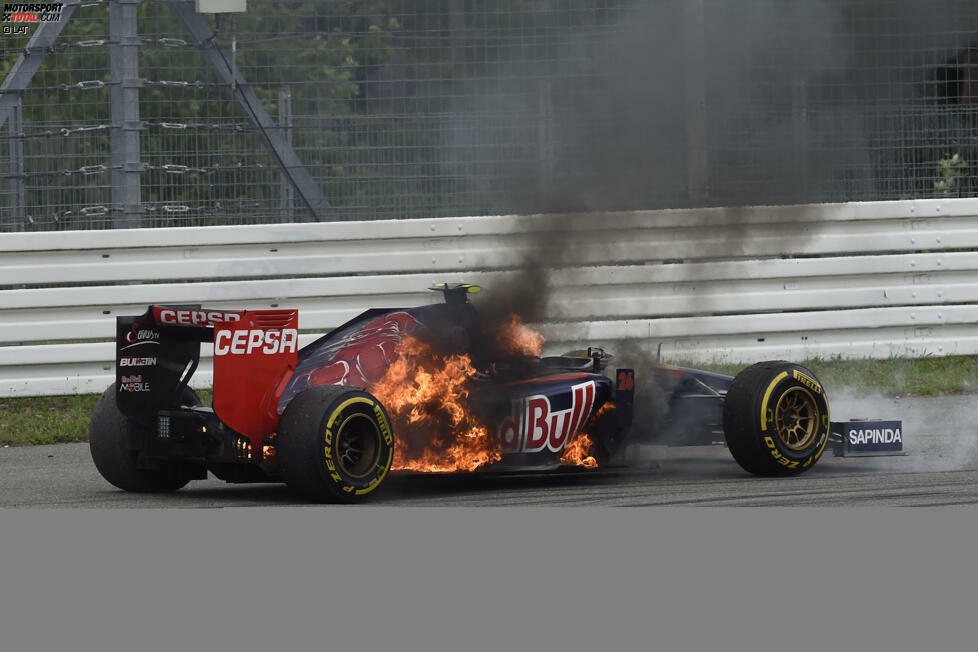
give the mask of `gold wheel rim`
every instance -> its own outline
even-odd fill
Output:
[[[813,395],[807,388],[799,387],[791,387],[779,398],[775,411],[775,422],[778,436],[784,446],[793,451],[802,451],[816,439],[820,415],[818,406]]]
[[[337,464],[342,472],[352,479],[361,479],[369,475],[379,464],[381,449],[381,436],[379,428],[370,415],[358,413],[347,417],[339,426],[336,446]]]

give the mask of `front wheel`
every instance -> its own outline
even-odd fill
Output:
[[[797,475],[809,469],[817,462],[825,448],[829,432],[829,406],[823,387],[809,370],[799,365],[782,361],[770,361],[752,365],[736,376],[724,400],[723,419],[726,442],[734,459],[748,472],[765,477]]]
[[[376,490],[386,477],[393,463],[394,443],[390,419],[380,402],[368,392],[344,386],[321,386],[304,390],[289,403],[280,420],[277,445],[281,467],[287,486],[305,498],[318,502],[355,502]]]

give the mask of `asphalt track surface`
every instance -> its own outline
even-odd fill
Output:
[[[637,466],[543,474],[519,474],[391,475],[380,493],[368,504],[416,506],[649,506],[657,505],[704,506],[938,506],[978,504],[978,427],[974,396],[958,396],[923,399],[847,398],[832,400],[833,419],[862,418],[903,419],[907,457],[840,458],[827,451],[814,469],[796,478],[762,479],[745,474],[723,446],[686,448],[644,446],[637,450]],[[281,484],[229,485],[217,479],[193,482],[181,491],[165,495],[128,494],[111,487],[99,475],[91,461],[86,443],[0,449],[0,507],[167,508],[222,508],[302,504]]]

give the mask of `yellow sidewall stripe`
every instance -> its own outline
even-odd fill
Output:
[[[814,460],[817,461],[822,454],[827,444],[828,439],[829,435],[830,425],[826,427],[826,431],[823,442],[821,446],[814,456]],[[829,411],[827,401],[826,402],[826,414],[825,423],[831,424]]]
[[[360,403],[366,404],[372,407],[376,402],[366,397],[353,397],[348,399],[339,405],[333,412],[326,426],[326,430],[330,430],[342,411],[351,404]]]
[[[775,377],[769,385],[763,397],[761,408],[761,427],[762,431],[767,431],[767,406],[771,395],[774,389],[779,382],[788,376],[788,371],[783,371]]]
[[[359,396],[348,399],[339,405],[332,413],[326,427],[325,431],[331,431],[334,424],[344,410],[351,405],[359,403],[365,404],[373,408],[378,405],[376,401],[366,397]],[[369,493],[378,487],[386,477],[392,465],[394,450],[392,446],[382,472],[377,478],[375,482],[365,489],[360,489],[355,491],[355,495],[361,495]],[[389,422],[387,423],[388,431],[390,428]],[[372,409],[370,414],[376,414]]]
[[[383,471],[374,483],[365,489],[357,490],[354,494],[359,495],[367,494],[377,488],[382,482],[386,476],[392,465],[394,451],[392,447]]]

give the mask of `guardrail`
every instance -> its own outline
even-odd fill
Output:
[[[370,307],[406,306],[441,300],[424,289],[433,282],[465,280],[489,287],[477,301],[492,301],[491,286],[529,264],[545,263],[550,287],[543,330],[552,353],[588,344],[614,349],[624,340],[651,354],[661,345],[664,360],[750,362],[768,358],[931,356],[978,353],[978,198],[727,209],[701,209],[598,214],[442,218],[426,220],[0,234],[0,397],[97,392],[112,382],[114,316],[141,313],[150,303],[200,303],[213,308],[298,307],[302,331],[326,331]],[[208,345],[194,384],[206,387],[212,378]]]

